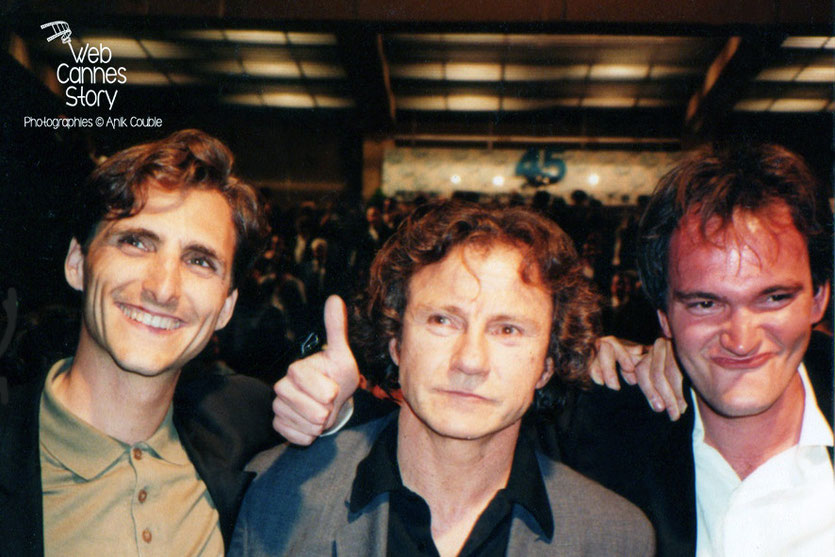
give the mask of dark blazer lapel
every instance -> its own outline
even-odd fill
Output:
[[[39,403],[45,377],[44,372],[39,379],[14,388],[8,405],[0,410],[0,497],[0,548],[0,555],[43,556],[43,504],[39,446]]]
[[[661,444],[657,457],[652,460],[642,481],[643,485],[635,498],[640,507],[645,511],[656,529],[657,553],[658,557],[695,555],[697,526],[696,516],[695,469],[692,445],[692,431],[694,423],[693,401],[689,398],[689,389],[687,389],[688,404],[692,410],[685,413],[680,420],[673,425],[665,442]]]
[[[178,407],[175,403],[174,422],[184,448],[200,477],[205,482],[219,515],[219,523],[224,544],[227,549],[234,531],[236,518],[247,487],[255,476],[254,472],[245,472],[235,468],[223,456],[223,448],[213,446],[220,438],[215,433],[204,431],[187,413],[195,409]]]

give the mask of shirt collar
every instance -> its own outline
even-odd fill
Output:
[[[804,401],[804,411],[802,421],[802,427],[798,445],[803,446],[833,446],[835,440],[831,429],[826,419],[818,406],[814,391],[812,388],[805,365],[802,362],[799,367],[799,371],[803,383],[805,396]]]
[[[833,446],[833,432],[819,408],[804,364],[802,362],[798,369],[804,389],[804,406],[800,436],[798,446]],[[704,444],[704,428],[696,399],[696,393],[691,388],[691,392],[694,402],[693,407],[695,412],[694,417],[693,440],[699,444]]]
[[[393,419],[385,428],[374,443],[369,453],[358,465],[350,497],[349,508],[352,513],[359,512],[378,496],[385,493],[405,488],[402,481],[397,463],[397,419]],[[501,492],[513,504],[517,504],[525,508],[535,519],[548,539],[552,538],[554,531],[553,517],[545,485],[532,442],[524,432],[520,432],[507,485]]]
[[[54,385],[56,378],[70,369],[73,358],[68,358],[55,363],[48,373],[45,383],[40,405],[40,442],[43,448],[76,475],[89,480],[101,474],[130,450],[131,446],[105,434],[76,416],[55,396]],[[174,426],[172,409],[170,406],[163,422],[148,440],[135,445],[157,457],[175,464],[188,464],[188,457],[179,440],[178,434]]]

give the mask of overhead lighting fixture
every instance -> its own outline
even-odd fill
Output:
[[[811,83],[835,83],[835,60],[831,64],[823,66],[821,65],[809,66],[803,69],[797,76],[796,81],[798,82]]]
[[[194,53],[192,49],[170,41],[152,40],[143,39],[139,41],[143,47],[147,50],[151,57],[163,59],[186,59],[194,57]]]
[[[242,60],[243,70],[248,74],[263,77],[288,78],[293,78],[297,79],[301,77],[298,65],[294,62],[290,61],[260,61]],[[223,72],[227,74],[232,72]]]
[[[792,82],[800,72],[803,66],[798,65],[792,65],[790,66],[783,66],[766,68],[759,72],[755,79],[758,81],[779,82]]]
[[[590,65],[586,64],[573,64],[571,65],[553,65],[549,66],[541,65],[507,65],[505,69],[504,78],[507,81],[546,81],[569,80],[581,80],[586,78],[589,72]]]
[[[301,64],[302,73],[304,77],[314,79],[322,79],[331,78],[333,79],[345,77],[345,73],[342,67],[335,64],[322,63],[318,62],[309,62],[303,61]]]
[[[337,44],[337,40],[335,35],[327,33],[299,32],[286,32],[287,39],[290,44],[299,45],[322,46]]]
[[[310,94],[304,93],[283,92],[279,93],[263,93],[264,105],[269,106],[288,108],[315,108],[315,103],[313,98]]]
[[[773,102],[773,99],[763,98],[754,98],[750,99],[744,99],[736,103],[733,110],[745,112],[763,112],[768,110]]]
[[[123,36],[101,35],[91,35],[89,36],[84,36],[84,42],[92,46],[97,47],[101,44],[109,49],[113,57],[118,58],[131,58],[135,59],[148,58],[146,51],[141,46],[137,40]]]
[[[330,95],[314,95],[316,105],[320,108],[350,108],[354,106],[354,101],[349,98]]]
[[[460,184],[462,180],[461,179],[460,175],[456,174],[455,174],[450,177],[451,184],[452,183],[456,185]]]
[[[783,42],[781,46],[785,48],[813,49],[822,48],[830,41],[831,37],[823,36],[792,36],[786,38]]]
[[[446,80],[457,81],[497,81],[501,79],[502,74],[501,65],[497,64],[471,63],[450,63],[445,65],[444,72]]]
[[[258,30],[234,30],[228,29],[221,32],[225,40],[244,43],[269,44],[287,44],[287,34],[282,31]]]
[[[449,110],[464,111],[497,111],[500,107],[499,97],[490,95],[449,95],[447,99]]]
[[[443,68],[443,64],[439,63],[417,63],[415,64],[392,64],[390,68],[390,74],[391,78],[406,79],[442,80],[444,77]]]
[[[501,175],[497,175],[493,177],[492,182],[494,186],[499,187],[503,186],[505,182],[505,178]]]
[[[591,173],[588,177],[587,181],[589,185],[594,186],[598,185],[600,181],[600,176],[596,173]]]
[[[399,96],[397,99],[397,109],[406,110],[443,111],[447,109],[447,105],[445,97],[436,95],[415,95],[413,96]]]
[[[819,112],[825,110],[829,99],[790,99],[777,99],[770,108],[770,112]]]
[[[582,107],[597,108],[627,108],[635,106],[637,99],[635,98],[623,97],[587,97],[582,99],[581,104]]]
[[[645,79],[649,73],[649,65],[615,64],[595,64],[591,66],[590,74],[590,78],[596,80],[638,80]]]

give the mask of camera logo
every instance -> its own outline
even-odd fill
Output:
[[[70,44],[72,33],[68,23],[64,21],[57,20],[49,23],[42,24],[40,28],[44,29],[48,27],[52,28],[53,35],[47,38],[48,42],[60,37],[63,44]]]

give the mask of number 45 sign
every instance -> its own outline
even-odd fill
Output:
[[[555,148],[529,148],[517,163],[515,173],[518,176],[523,176],[526,180],[528,185],[537,187],[555,183],[561,180],[565,176],[566,170],[566,166],[564,161],[561,157],[561,151]]]

